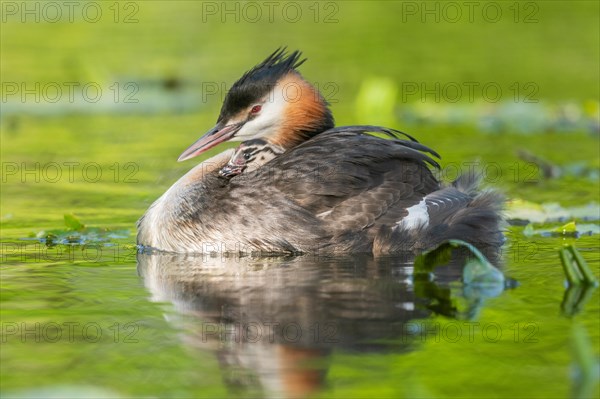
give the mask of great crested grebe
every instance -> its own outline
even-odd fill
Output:
[[[280,48],[245,74],[232,86],[225,99],[216,125],[179,156],[179,161],[187,160],[227,140],[244,141],[237,151],[227,150],[199,164],[181,178],[153,203],[139,221],[137,241],[141,246],[169,252],[241,252],[316,253],[369,252],[375,254],[387,254],[426,249],[450,238],[465,240],[481,248],[498,248],[504,239],[500,230],[502,197],[494,191],[478,192],[476,176],[461,176],[451,185],[442,185],[429,168],[438,168],[437,153],[404,133],[378,126],[347,126],[334,128],[334,120],[327,103],[317,89],[305,80],[296,69],[304,62],[297,51],[288,55]],[[293,89],[293,102],[288,94]]]

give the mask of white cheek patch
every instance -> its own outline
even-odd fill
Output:
[[[259,115],[245,124],[235,136],[234,140],[239,141],[245,141],[258,138],[264,138],[272,135],[276,133],[283,117],[285,108],[287,104],[283,91],[277,85],[272,92],[268,95],[266,100],[263,104]]]
[[[427,227],[429,223],[429,216],[425,199],[424,199],[417,204],[408,208],[407,207],[408,215],[396,223],[395,229],[411,230],[416,229],[422,227]]]

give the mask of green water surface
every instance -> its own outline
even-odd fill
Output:
[[[423,2],[298,2],[301,18],[276,13],[269,22],[265,3],[258,21],[220,14],[221,2],[172,1],[98,2],[103,17],[92,23],[76,13],[74,21],[22,18],[21,2],[2,2],[1,52],[2,108],[0,116],[2,169],[1,212],[1,392],[4,397],[280,397],[285,396],[348,397],[599,397],[600,303],[596,288],[577,294],[570,306],[558,250],[566,243],[578,248],[596,276],[600,275],[599,208],[599,10],[597,2],[489,2],[504,12],[496,23],[480,16],[452,21],[412,14]],[[450,180],[473,166],[483,171],[485,186],[499,189],[510,199],[509,216],[520,210],[518,220],[507,226],[507,242],[502,251],[502,271],[517,282],[504,291],[482,292],[463,286],[457,276],[439,277],[437,281],[412,281],[410,259],[361,257],[277,259],[221,258],[178,259],[138,255],[135,246],[135,223],[149,205],[200,159],[176,164],[176,157],[216,120],[224,90],[246,70],[280,45],[301,49],[310,60],[300,70],[328,96],[338,124],[385,123],[410,133],[442,155],[442,179]],[[480,91],[455,101],[406,92],[416,84],[436,85],[494,82],[504,92],[496,103]],[[57,102],[50,101],[56,84],[63,89],[73,82],[103,89],[98,102],[86,100],[76,89],[72,102],[64,91]],[[573,220],[583,234],[539,234],[535,230],[557,228]],[[388,111],[386,115],[360,106],[372,93]],[[77,232],[65,226],[64,216],[73,214],[86,228]],[[72,243],[47,246],[49,234]],[[235,144],[226,144],[208,152],[207,157]],[[545,164],[559,172],[545,177]],[[536,160],[518,155],[519,151],[535,155]],[[267,326],[280,323],[271,336]],[[231,2],[241,9],[249,2]]]

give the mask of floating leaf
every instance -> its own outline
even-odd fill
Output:
[[[62,230],[41,231],[35,235],[36,239],[48,246],[63,245],[70,245],[68,246],[78,245],[99,244],[110,245],[110,241],[114,239],[121,239],[129,237],[129,230],[116,230],[112,231],[104,228],[83,228],[77,231],[74,231],[70,229]],[[25,239],[32,239],[30,238],[22,238]]]
[[[507,218],[514,223],[520,221],[527,221],[535,223],[560,222],[568,221],[570,219],[577,219],[587,221],[591,221],[600,220],[600,205],[593,202],[583,206],[571,207],[563,207],[559,204],[555,202],[551,202],[538,204],[520,199],[516,199],[508,202]]]
[[[553,230],[556,234],[557,233],[564,235],[572,235],[576,233],[577,233],[577,227],[574,221],[572,221],[568,223]]]
[[[592,100],[583,104],[573,103],[563,103],[559,104],[541,103],[504,102],[492,105],[488,102],[478,102],[471,104],[434,103],[429,101],[419,101],[419,96],[407,96],[409,100],[414,99],[414,104],[404,104],[401,111],[402,120],[417,123],[421,121],[446,126],[454,124],[469,124],[477,126],[484,132],[495,133],[505,131],[513,133],[530,134],[542,134],[549,131],[557,132],[586,131],[597,133],[599,123],[598,112],[593,112],[599,106],[597,101]]]
[[[522,232],[527,238],[536,235],[544,237],[553,237],[568,236],[577,238],[583,235],[589,235],[600,234],[600,224],[584,223],[579,224],[574,222],[570,222],[561,226],[552,228],[545,228],[535,229],[531,223],[524,228]]]
[[[48,234],[45,234],[44,238],[46,245],[51,247],[51,246],[55,245],[55,241],[59,238],[54,234],[50,233],[46,233]]]
[[[541,205],[533,202],[523,200],[518,198],[512,200],[507,203],[507,218],[510,220],[514,220],[536,222],[540,223],[546,221],[547,217],[546,213]]]

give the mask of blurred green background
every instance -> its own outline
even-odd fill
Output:
[[[135,243],[135,222],[148,206],[197,161],[177,164],[177,156],[215,122],[226,89],[243,73],[280,46],[301,50],[309,60],[300,68],[303,75],[320,88],[330,102],[338,125],[382,123],[407,132],[442,154],[443,178],[450,179],[474,162],[486,172],[486,184],[501,188],[513,201],[510,212],[552,214],[531,228],[554,227],[570,220],[593,222],[592,234],[577,241],[596,272],[598,268],[599,119],[600,7],[597,1],[488,2],[316,1],[284,2],[121,1],[71,2],[2,1],[0,134],[2,165],[1,215],[2,243],[23,244],[22,238],[43,237],[47,230],[63,228],[63,215],[73,213],[87,225],[126,232],[110,241],[124,246]],[[224,388],[210,378],[194,383],[187,373],[198,364],[186,355],[160,320],[161,308],[145,300],[147,294],[136,280],[133,261],[86,270],[86,263],[39,264],[14,255],[10,246],[3,256],[3,320],[30,321],[109,316],[129,321],[133,312],[125,302],[129,297],[158,331],[139,347],[127,347],[127,367],[142,368],[155,357],[171,365],[156,372],[170,377],[172,383],[143,372],[131,376],[131,386],[118,381],[124,369],[118,366],[120,347],[112,346],[100,354],[86,346],[82,368],[74,372],[68,360],[77,354],[78,346],[2,345],[2,389],[11,390],[76,381],[106,387],[130,395],[146,395],[160,390],[164,395],[222,395]],[[456,380],[435,381],[442,364],[423,377],[429,393],[442,396],[479,395],[566,396],[569,388],[568,324],[540,304],[530,312],[553,326],[546,347],[532,353],[546,369],[526,368],[514,385],[495,381],[506,390],[489,392],[484,385],[461,391]],[[332,375],[341,396],[351,392],[373,393],[372,382],[387,372],[386,387],[407,368],[443,352],[446,361],[467,348],[429,348],[412,354],[404,366],[375,355],[368,373],[362,374],[363,358],[335,358]],[[547,271],[534,261],[519,264],[512,258],[506,267],[530,288],[517,291],[510,304],[524,307],[529,295],[543,299],[548,280],[536,280],[535,273]],[[520,226],[510,230],[514,242],[531,240],[547,251],[539,254],[547,265],[564,238],[526,238]],[[581,315],[598,353],[597,304]],[[63,310],[61,296],[73,287],[79,288],[74,298],[86,298],[85,304]],[[561,272],[554,270],[553,301],[561,296]],[[515,308],[503,303],[493,316],[515,314]],[[218,380],[216,366],[207,359],[206,373]],[[587,207],[583,214],[571,216],[572,207]],[[104,296],[111,297],[112,314],[106,307]],[[474,353],[466,359],[486,363]],[[381,394],[394,395],[396,391],[382,389]],[[87,363],[99,355],[100,364]],[[168,344],[154,346],[163,337]],[[557,208],[567,217],[556,217]]]

